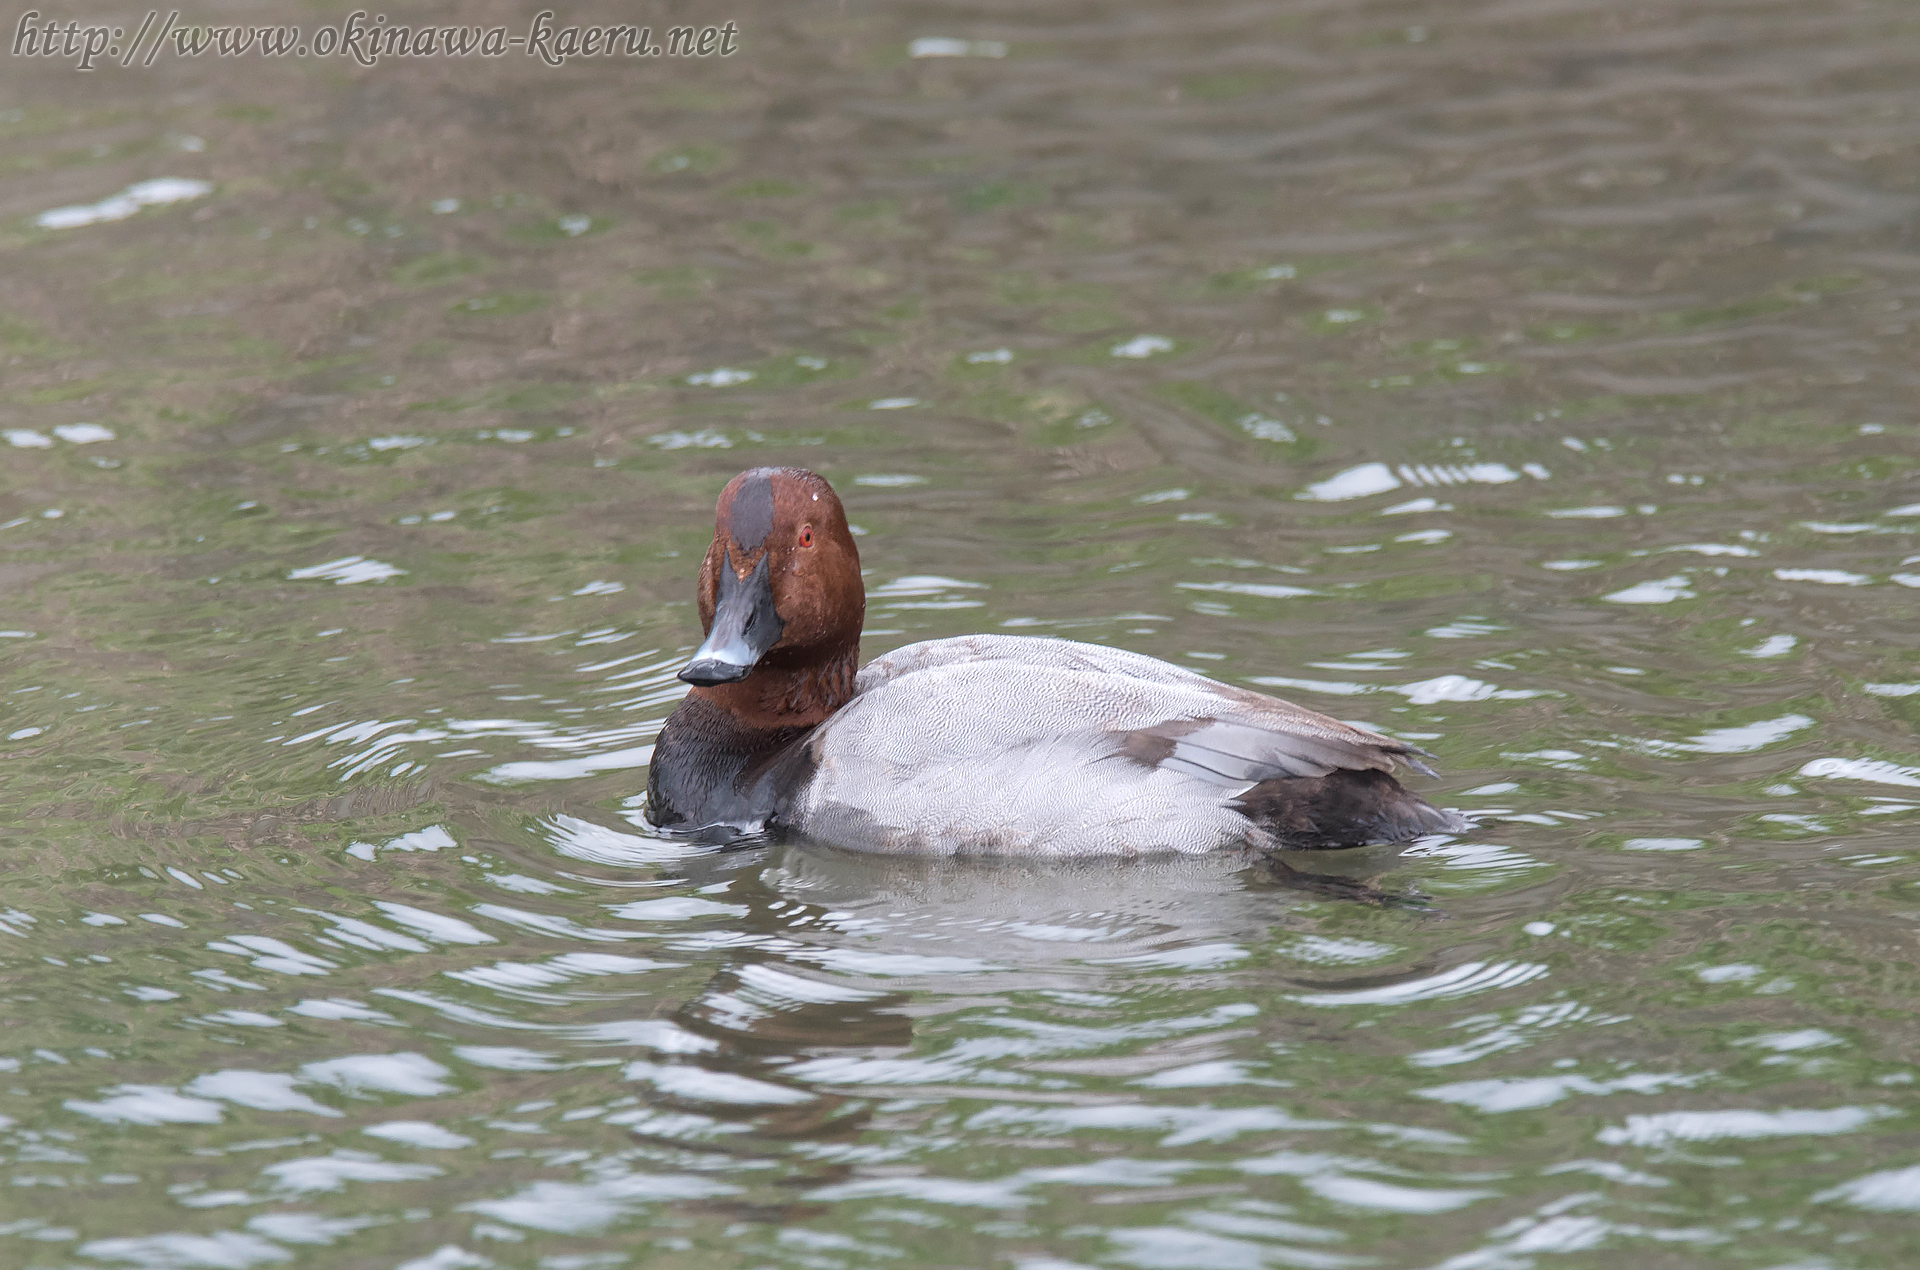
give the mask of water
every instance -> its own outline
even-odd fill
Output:
[[[1450,3],[734,7],[744,50],[729,61],[332,63],[161,59],[145,72],[12,61],[0,102],[4,403],[0,408],[0,957],[5,957],[0,1262],[21,1267],[1387,1267],[1896,1267],[1920,1253],[1915,1067],[1920,531],[1915,13],[1896,3]],[[639,818],[645,759],[697,630],[690,584],[719,486],[747,465],[803,462],[834,480],[864,536],[871,655],[913,639],[983,630],[1065,635],[1133,648],[1420,740],[1447,773],[1420,788],[1481,818],[1463,838],[1294,859],[1377,895],[1370,904],[1226,862],[938,866],[779,848],[713,853],[659,838]]]

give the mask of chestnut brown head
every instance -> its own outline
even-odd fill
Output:
[[[838,498],[825,480],[806,469],[765,467],[740,473],[721,491],[716,507],[715,534],[701,567],[698,600],[705,640],[679,678],[700,687],[743,681],[758,668],[799,669],[845,657],[856,648],[864,616],[864,594],[857,549]]]

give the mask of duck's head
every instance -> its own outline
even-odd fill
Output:
[[[825,479],[806,469],[765,467],[741,473],[727,484],[717,501],[714,537],[701,567],[697,601],[706,638],[678,678],[702,688],[741,682],[760,668],[800,673],[854,659],[864,616],[864,593],[857,550],[840,501]]]

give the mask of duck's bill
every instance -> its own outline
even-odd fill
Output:
[[[767,558],[764,554],[754,570],[742,581],[723,560],[719,573],[719,591],[709,635],[677,678],[696,686],[711,686],[745,680],[765,654],[780,639],[784,626],[775,609]]]

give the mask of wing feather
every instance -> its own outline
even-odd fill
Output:
[[[1273,697],[1236,688],[1141,654],[1060,639],[978,635],[912,644],[873,661],[860,673],[856,701],[945,702],[973,717],[972,728],[933,727],[948,740],[938,747],[954,758],[974,746],[1002,748],[1084,730],[1105,755],[1182,774],[1216,787],[1243,787],[1274,777],[1319,777],[1337,770],[1391,772],[1400,762],[1431,775],[1418,748]],[[925,733],[922,740],[902,738],[911,752],[935,740]],[[898,698],[886,689],[902,679],[913,681]],[[927,720],[902,719],[905,728],[920,728]]]

